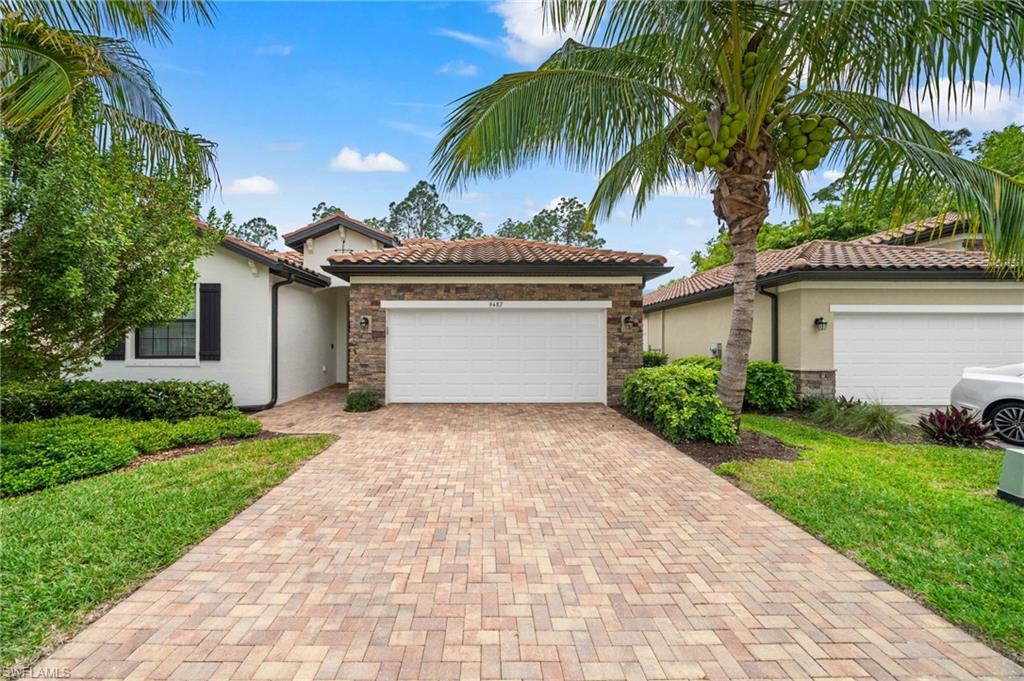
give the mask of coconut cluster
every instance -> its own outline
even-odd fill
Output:
[[[790,159],[795,170],[800,171],[813,171],[828,154],[833,141],[834,131],[838,124],[838,120],[827,116],[790,114],[785,117],[778,128],[776,147],[780,154]]]
[[[706,168],[723,169],[723,163],[732,147],[736,144],[749,119],[749,113],[740,109],[737,103],[731,103],[720,113],[714,126],[707,111],[698,111],[694,116],[691,123],[682,128],[683,145],[683,160],[700,173]]]

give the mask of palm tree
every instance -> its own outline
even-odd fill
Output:
[[[811,213],[805,174],[822,162],[846,170],[847,199],[864,203],[892,191],[898,198],[891,220],[898,225],[913,208],[914,197],[923,190],[940,191],[945,203],[971,215],[997,264],[1024,271],[1024,183],[953,155],[944,137],[916,115],[921,104],[948,102],[957,109],[971,107],[975,80],[1007,82],[1020,77],[1024,42],[1024,5],[1018,0],[999,2],[876,2],[772,0],[597,0],[545,0],[545,18],[553,29],[578,31],[590,45],[569,40],[536,70],[509,74],[459,100],[434,153],[434,175],[450,191],[479,176],[496,177],[537,161],[560,161],[579,170],[602,173],[590,205],[590,219],[609,216],[617,200],[632,194],[634,219],[658,192],[679,184],[710,190],[715,214],[727,229],[734,256],[734,291],[732,320],[718,388],[722,403],[737,415],[742,405],[753,320],[756,236],[769,213],[770,198],[804,218]]]
[[[140,0],[129,2],[96,2],[89,0],[54,2],[47,0],[0,0],[0,112],[4,125],[16,132],[26,131],[48,142],[57,141],[70,123],[81,96],[89,89],[99,89],[101,100],[97,143],[104,147],[113,135],[125,136],[138,143],[152,168],[164,162],[177,167],[197,167],[188,157],[198,152],[200,181],[208,181],[214,174],[214,144],[197,135],[177,129],[148,65],[130,41],[136,39],[157,43],[170,41],[170,24],[178,17],[210,24],[213,9],[207,1]]]

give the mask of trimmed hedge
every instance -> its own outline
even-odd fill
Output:
[[[3,456],[0,460],[0,495],[10,495],[28,492],[115,469],[128,464],[140,455],[188,445],[207,443],[218,439],[252,437],[261,431],[260,423],[235,410],[228,410],[214,416],[201,416],[174,423],[160,420],[132,421],[125,419],[99,419],[89,416],[74,416],[7,424],[0,427],[0,437],[3,441]]]
[[[354,391],[348,394],[346,400],[345,411],[350,412],[366,412],[378,409],[380,406],[380,400],[379,396],[375,391],[368,389],[364,389]]]
[[[99,418],[117,418],[138,421],[155,419],[178,421],[198,416],[211,416],[231,407],[232,400],[228,385],[209,381],[180,381],[176,380],[141,382],[135,381],[51,380],[25,383],[6,383],[0,387],[0,413],[6,423],[83,415]]]
[[[747,379],[744,400],[745,406],[766,413],[785,411],[796,406],[794,377],[780,364],[768,361],[750,360],[747,367]],[[672,364],[680,366],[693,365],[714,370],[716,383],[722,364],[721,359],[705,356],[690,356],[674,360]]]
[[[653,350],[648,350],[643,353],[642,365],[645,367],[653,367],[666,365],[668,361],[668,355],[662,352]]]
[[[629,374],[624,382],[623,403],[625,408],[640,419],[653,423],[664,436],[672,442],[689,441],[709,441],[722,444],[737,442],[737,428],[732,416],[722,405],[715,393],[716,376],[713,370],[697,366],[669,365],[668,366],[641,368]]]

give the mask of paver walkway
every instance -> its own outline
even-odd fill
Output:
[[[69,668],[73,677],[160,679],[505,679],[978,678],[1024,678],[1023,670],[824,545],[630,421],[602,406],[393,406],[367,415],[347,415],[328,394],[266,413],[267,427],[303,432],[331,429],[342,439],[65,645],[34,670],[37,675]]]

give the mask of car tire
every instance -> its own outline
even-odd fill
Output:
[[[1010,402],[998,405],[991,410],[988,416],[988,421],[992,425],[995,435],[1005,442],[1015,446],[1024,446],[1024,403],[1016,402]]]

